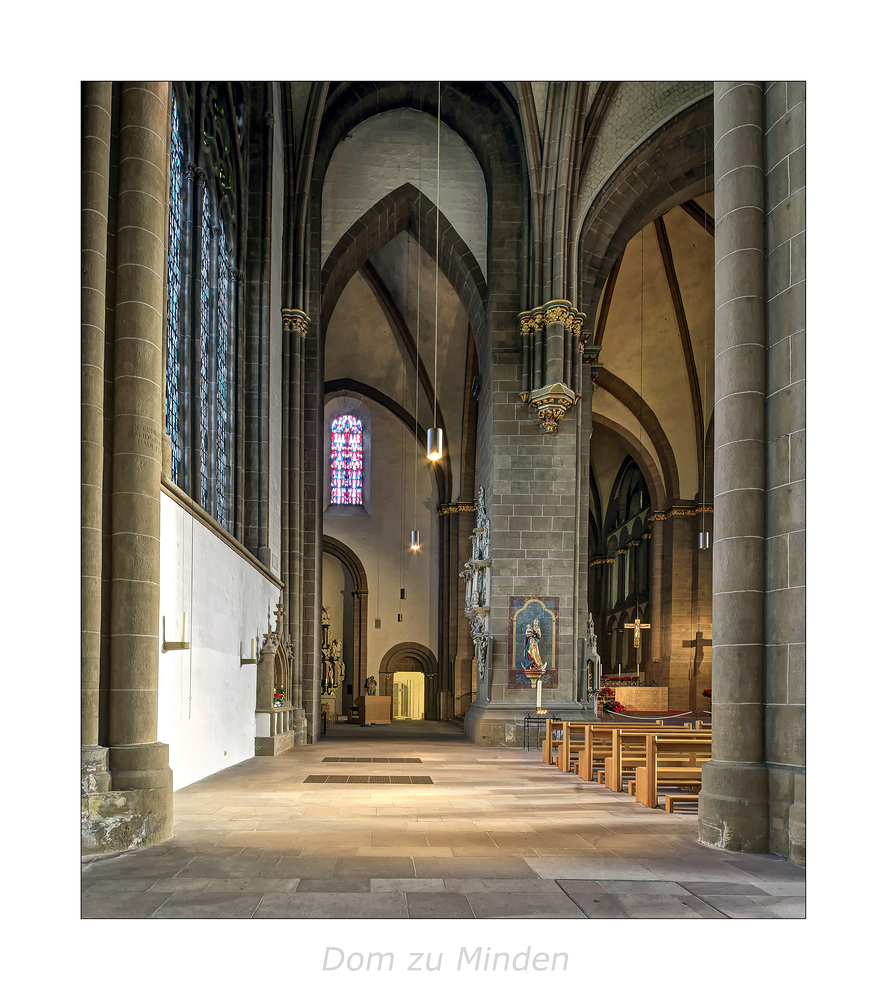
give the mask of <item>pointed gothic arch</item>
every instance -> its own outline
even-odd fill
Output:
[[[364,213],[340,238],[324,263],[321,273],[322,302],[321,330],[325,331],[340,296],[351,277],[364,266],[370,257],[402,232],[409,231],[432,260],[437,259],[442,273],[456,292],[473,328],[477,329],[486,322],[483,306],[486,298],[487,286],[481,268],[470,249],[443,213],[439,217],[439,254],[434,243],[438,224],[436,205],[413,185],[407,182],[381,199]]]
[[[587,315],[594,315],[608,276],[631,238],[652,221],[678,205],[712,189],[714,153],[712,136],[713,104],[711,96],[707,96],[670,120],[634,150],[611,175],[594,199],[581,225],[577,257],[579,300]]]

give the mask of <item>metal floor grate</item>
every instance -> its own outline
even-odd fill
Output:
[[[404,757],[400,758],[383,757],[375,758],[335,757],[324,757],[321,762],[335,762],[339,763],[343,762],[370,763],[422,763],[421,758]]]
[[[310,774],[304,778],[304,783],[318,783],[381,784],[433,784],[431,776],[421,775],[325,775]]]

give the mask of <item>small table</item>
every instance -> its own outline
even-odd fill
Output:
[[[562,721],[560,717],[547,715],[539,715],[535,713],[528,713],[525,717],[523,723],[523,733],[524,749],[528,751],[532,749],[541,749],[542,743],[542,735],[544,734],[546,721],[550,719],[556,722]],[[534,737],[535,746],[531,746],[531,736]]]

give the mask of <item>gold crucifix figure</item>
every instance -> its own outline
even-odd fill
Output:
[[[632,629],[634,630],[634,648],[639,648],[640,644],[640,630],[652,628],[649,623],[641,623],[640,618],[636,617],[633,624],[628,624],[621,627],[625,630]]]

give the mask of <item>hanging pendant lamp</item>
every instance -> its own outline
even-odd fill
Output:
[[[439,275],[439,219],[440,189],[440,116],[441,86],[439,81],[438,86],[437,119],[437,186],[436,209],[435,262],[435,302],[434,375],[434,408],[432,419],[437,419],[437,365],[438,343],[438,297]],[[443,455],[443,429],[438,427],[432,427],[427,432],[427,458],[432,461],[439,461]]]

